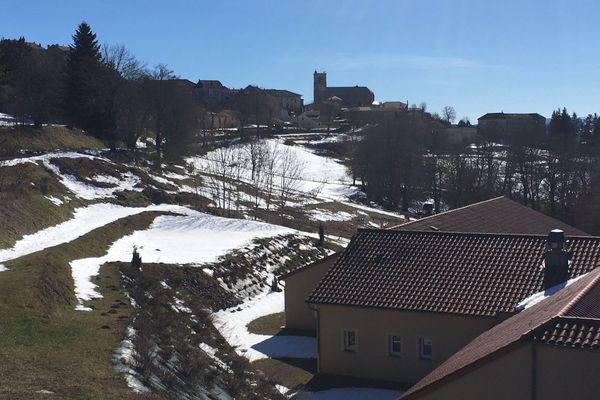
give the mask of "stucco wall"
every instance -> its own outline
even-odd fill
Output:
[[[444,314],[392,311],[380,309],[319,305],[319,367],[321,373],[350,376],[407,383],[415,383],[457,351],[477,336],[497,323],[496,319],[470,317]],[[423,336],[433,338],[433,360],[421,360],[419,354],[419,339]],[[346,352],[343,348],[343,333],[345,329],[357,330],[357,352]],[[400,335],[402,339],[402,356],[389,356],[388,335]]]
[[[316,320],[313,312],[304,301],[315,288],[317,284],[337,259],[337,257],[332,257],[317,263],[310,267],[289,276],[285,278],[285,327],[291,329],[316,331]]]
[[[430,393],[418,398],[424,400],[446,400],[450,399],[473,400],[522,400],[531,399],[531,370],[530,357],[531,351],[530,346],[525,345],[495,360],[476,369],[469,373],[451,381],[447,384]]]
[[[560,400],[569,399],[595,399],[600,398],[600,351],[594,351],[574,349],[545,345],[537,345],[537,366],[538,376],[537,383],[538,399]]]
[[[600,352],[559,347],[535,343],[535,369],[532,364],[533,359],[532,344],[523,342],[518,348],[477,367],[466,374],[450,380],[436,389],[416,398],[422,400],[462,399],[467,400],[502,400],[506,399],[525,400],[560,400],[571,399],[575,400],[594,399],[600,397]],[[536,370],[535,391],[532,390],[532,372]]]

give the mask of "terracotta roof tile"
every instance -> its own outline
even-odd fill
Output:
[[[560,229],[569,235],[578,236],[587,236],[586,232],[566,224],[505,197],[498,197],[492,199],[406,223],[392,228],[393,229],[428,231],[438,230],[443,231],[466,232],[499,233],[532,234],[546,234],[553,229]]]
[[[353,238],[347,248],[322,279],[307,301],[313,303],[383,308],[414,311],[440,312],[493,317],[499,313],[512,312],[520,301],[532,294],[542,290],[543,274],[542,264],[546,245],[546,236],[522,235],[386,230],[360,230]],[[570,237],[569,248],[574,252],[570,266],[572,277],[581,275],[593,269],[600,258],[600,237]]]
[[[539,342],[558,346],[594,349],[600,349],[600,320],[596,319],[585,320],[585,319],[556,317],[557,318],[535,330],[531,339]],[[600,308],[600,304],[596,304],[596,308]]]

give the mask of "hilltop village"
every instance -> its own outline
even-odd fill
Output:
[[[198,98],[208,111],[203,128],[208,130],[229,129],[240,129],[250,123],[281,131],[283,129],[315,130],[326,129],[329,133],[332,129],[343,130],[350,129],[351,121],[362,123],[378,123],[402,118],[406,115],[415,115],[436,122],[438,128],[451,136],[455,140],[461,141],[474,140],[477,134],[505,138],[511,133],[520,134],[524,132],[532,132],[537,133],[546,131],[546,118],[536,113],[515,113],[493,112],[480,117],[477,124],[473,125],[465,118],[456,125],[452,125],[456,117],[454,110],[443,116],[436,113],[428,113],[424,102],[419,106],[409,105],[408,101],[395,101],[377,102],[373,91],[364,86],[327,87],[327,73],[314,71],[313,75],[313,102],[305,105],[301,94],[282,89],[264,89],[251,85],[241,89],[231,89],[225,86],[218,80],[200,80],[195,83],[186,80],[182,81]]]

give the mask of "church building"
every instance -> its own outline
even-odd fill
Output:
[[[342,100],[342,105],[348,107],[352,107],[371,106],[374,101],[374,93],[368,88],[363,86],[343,87],[327,87],[327,78],[325,72],[320,72],[314,71],[314,103],[317,104],[322,103],[333,97],[336,97]]]

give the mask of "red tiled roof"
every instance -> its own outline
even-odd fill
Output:
[[[279,279],[284,280],[288,277],[294,275],[299,272],[306,270],[318,265],[336,258],[340,256],[340,252],[336,252],[314,262],[290,271],[279,276]]]
[[[587,349],[600,349],[600,320],[596,319],[570,318],[558,317],[533,332],[531,339],[537,342],[560,346]],[[600,309],[600,302],[595,306]]]
[[[449,381],[462,372],[467,372],[488,361],[492,361],[494,354],[509,350],[523,340],[533,340],[549,343],[577,347],[598,348],[598,320],[586,320],[582,318],[575,320],[568,316],[581,302],[587,296],[591,296],[597,300],[596,308],[600,307],[600,299],[597,295],[600,284],[600,267],[584,277],[537,304],[506,320],[500,324],[483,333],[425,377],[404,394],[402,400],[415,399]],[[548,330],[544,327],[553,327]]]
[[[544,273],[542,267],[546,244],[546,236],[472,233],[409,231],[394,230],[359,230],[341,256],[325,275],[306,301],[310,303],[382,308],[401,310],[450,313],[491,317],[504,312],[512,313],[519,302],[532,294],[542,290]],[[581,275],[593,269],[600,258],[600,237],[570,237],[569,248],[574,252],[570,265],[572,277]]]
[[[553,229],[562,229],[567,235],[580,236],[587,236],[586,232],[566,224],[505,197],[499,197],[491,199],[406,223],[392,228],[406,230],[432,230],[462,232],[533,234],[546,234]]]

